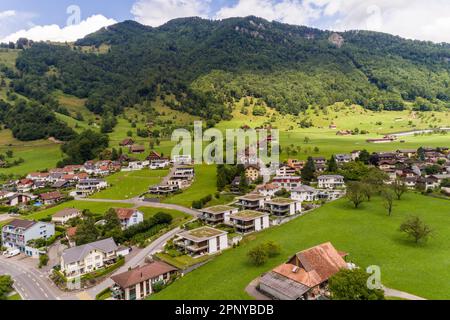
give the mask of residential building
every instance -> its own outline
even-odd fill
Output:
[[[245,168],[245,175],[248,181],[251,182],[255,182],[261,175],[261,171],[258,165],[246,165]]]
[[[264,209],[265,203],[265,201],[269,198],[267,197],[262,195],[256,194],[250,194],[240,197],[238,197],[237,200],[236,205],[246,210],[255,210]]]
[[[61,210],[52,216],[52,222],[63,225],[67,223],[69,220],[77,218],[82,216],[82,212],[80,210],[73,208],[69,208]]]
[[[433,176],[428,176],[430,177],[419,177],[416,184],[419,188],[427,191],[428,190],[433,190],[439,187],[439,180]]]
[[[223,205],[218,205],[220,206],[216,206],[203,209],[200,210],[201,213],[200,218],[203,222],[204,221],[209,224],[214,225],[224,223],[228,223],[230,215],[234,214],[238,212],[238,209],[234,207]]]
[[[39,197],[45,205],[52,205],[57,203],[63,199],[64,199],[64,195],[62,194],[58,191],[53,191],[55,192],[50,192],[39,195]]]
[[[39,181],[43,182],[47,182],[49,178],[50,173],[42,173],[38,172],[36,173],[32,173],[28,174],[26,178],[31,180],[34,182]]]
[[[161,154],[157,153],[157,152],[152,150],[149,155],[146,159],[149,161],[158,160],[162,159],[162,158]]]
[[[30,194],[12,193],[7,198],[5,202],[6,205],[9,206],[13,207],[16,206],[26,205],[31,201],[35,199],[36,197]]]
[[[296,188],[291,191],[291,199],[302,202],[310,202],[317,201],[318,199],[318,195],[319,191],[314,188],[306,185],[300,185],[300,186]]]
[[[144,214],[140,211],[135,209],[123,208],[118,208],[114,209],[121,223],[122,229],[126,229],[130,227],[141,223],[144,222]]]
[[[230,225],[234,226],[237,232],[242,234],[246,234],[263,230],[269,228],[270,226],[269,214],[264,212],[260,212],[252,210],[244,210],[230,216]]]
[[[179,166],[181,167],[176,167],[172,177],[183,178],[188,180],[192,180],[193,179],[195,175],[195,171],[194,167],[190,166]]]
[[[302,212],[302,206],[300,201],[295,200],[287,198],[275,198],[265,202],[265,210],[272,215],[277,216],[291,216]]]
[[[160,195],[168,195],[177,192],[179,189],[178,185],[158,185],[150,188],[149,191],[151,194]]]
[[[327,160],[323,157],[313,157],[313,160],[316,166],[325,166],[327,162]]]
[[[259,194],[260,194],[266,197],[274,197],[276,193],[282,190],[283,189],[279,186],[271,183],[268,183],[258,189]]]
[[[286,263],[275,268],[271,271],[263,275],[260,279],[259,290],[271,298],[279,300],[315,300],[329,297],[328,286],[328,280],[342,269],[347,269],[351,267],[344,259],[347,254],[337,251],[331,243],[326,243],[298,253]]]
[[[4,225],[2,229],[2,243],[5,248],[17,249],[29,256],[35,256],[39,254],[36,250],[28,245],[30,240],[43,239],[48,239],[55,234],[55,226],[50,223],[40,222],[16,219]]]
[[[296,169],[293,168],[287,165],[281,165],[276,171],[276,175],[279,176],[294,176],[296,173]]]
[[[318,187],[322,189],[332,189],[341,188],[345,187],[344,177],[339,175],[324,175],[319,177],[318,178]]]
[[[86,179],[84,180],[80,180],[76,186],[76,190],[75,191],[71,193],[71,195],[76,196],[80,196],[84,197],[92,194],[108,187],[108,185],[106,181],[101,179]]]
[[[152,294],[155,290],[153,288],[155,284],[166,284],[177,274],[177,269],[170,265],[160,261],[156,261],[146,265],[112,276],[111,278],[115,283],[112,288],[114,298],[120,300],[141,300]]]
[[[298,172],[302,170],[305,164],[305,162],[297,159],[288,159],[287,162],[288,166],[289,166],[294,169],[294,170]]]
[[[191,165],[193,161],[191,155],[176,155],[175,157],[174,155],[173,161],[175,165]]]
[[[361,155],[361,151],[357,150],[355,150],[351,152],[351,155],[352,161],[356,161],[360,156]]]
[[[17,184],[17,191],[21,193],[24,193],[29,192],[33,189],[34,183],[34,181],[30,179],[21,179]]]
[[[338,164],[342,164],[351,162],[353,159],[351,154],[336,154],[335,157],[335,159]]]
[[[290,191],[296,188],[301,185],[301,177],[297,176],[277,176],[273,178],[272,183],[273,184],[279,187],[288,191]]]
[[[401,149],[396,151],[397,154],[402,156],[404,157],[411,158],[416,156],[417,154],[417,150],[415,149]]]
[[[170,166],[170,160],[166,158],[160,158],[162,159],[158,159],[150,160],[150,164],[149,167],[151,170],[164,169]]]
[[[128,172],[133,171],[137,171],[142,170],[149,167],[150,163],[149,161],[133,161],[129,162],[127,167],[122,168],[121,171]]]
[[[228,248],[228,239],[227,232],[209,227],[201,227],[199,228],[179,233],[174,241],[174,244],[186,253],[194,257],[217,253]]]
[[[118,259],[116,254],[118,247],[112,238],[106,239],[83,245],[67,249],[63,252],[60,261],[61,270],[68,279],[87,274],[113,263]]]

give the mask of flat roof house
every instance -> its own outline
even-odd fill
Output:
[[[254,210],[263,209],[265,204],[265,201],[269,198],[267,197],[262,195],[256,194],[250,194],[237,198],[237,203],[235,204],[246,210]]]
[[[144,214],[140,211],[135,209],[123,208],[118,208],[114,209],[121,223],[122,229],[126,229],[132,226],[142,223],[144,220]]]
[[[220,206],[216,206],[207,208],[200,210],[201,214],[200,219],[204,221],[209,224],[213,225],[230,222],[229,221],[229,216],[238,212],[238,209],[234,207],[223,205],[218,205]]]
[[[32,248],[28,247],[28,242],[37,239],[48,239],[55,234],[55,226],[50,223],[40,222],[16,219],[4,225],[2,229],[2,242],[3,246],[13,249],[17,249],[29,256],[34,256],[35,252]]]
[[[123,300],[141,300],[153,293],[153,286],[157,283],[161,283],[165,284],[169,282],[173,276],[177,273],[177,269],[170,265],[160,261],[156,261],[149,264],[115,275],[111,277],[115,284],[113,287],[113,295],[116,299]]]
[[[176,239],[174,240],[174,244],[181,249],[186,253],[194,257],[217,253],[228,248],[228,239],[227,232],[209,227],[203,227],[183,232],[178,234]]]
[[[286,263],[279,266],[262,276],[260,280],[259,287],[260,291],[272,298],[279,300],[315,300],[328,295],[327,284],[330,278],[341,270],[349,267],[343,258],[347,255],[336,250],[331,243],[326,243],[321,245],[299,252]]]
[[[288,191],[290,191],[295,188],[301,185],[301,177],[297,176],[277,176],[273,178],[272,183],[273,184],[280,187],[285,189]]]
[[[105,180],[101,179],[83,179],[85,180],[80,180],[76,186],[76,190],[75,191],[71,193],[71,195],[76,196],[82,196],[84,197],[89,195],[100,190],[104,189],[108,187],[108,183]]]
[[[276,198],[265,202],[265,206],[266,210],[272,215],[277,216],[291,216],[301,212],[302,210],[301,202],[296,200],[285,198]]]
[[[345,187],[344,177],[340,175],[323,175],[319,177],[318,178],[318,187],[322,189],[332,189]]]
[[[66,277],[71,278],[87,274],[102,268],[106,265],[115,262],[117,258],[116,252],[118,247],[112,238],[106,239],[75,247],[67,249],[63,252],[60,260],[61,270],[65,275]]]
[[[52,216],[52,222],[63,225],[67,223],[70,220],[79,217],[81,217],[82,213],[80,210],[73,208],[69,208],[61,210]]]
[[[270,227],[269,214],[267,213],[249,210],[244,210],[230,216],[230,224],[234,226],[237,232],[244,234],[261,231]]]

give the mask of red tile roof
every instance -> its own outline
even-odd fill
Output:
[[[42,194],[39,196],[42,200],[46,201],[47,200],[56,200],[60,199],[64,197],[60,192],[56,191],[55,192],[51,192]]]
[[[163,262],[158,261],[149,264],[124,273],[119,274],[111,277],[113,281],[123,288],[127,288],[135,285],[144,281],[146,281],[177,270],[176,268]]]
[[[123,208],[116,208],[115,210],[119,219],[121,220],[126,219],[130,219],[132,216],[137,210],[133,209]]]

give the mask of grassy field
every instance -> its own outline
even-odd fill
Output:
[[[193,201],[202,199],[209,194],[213,196],[217,191],[217,187],[216,166],[212,165],[211,166],[205,165],[196,165],[195,168],[195,181],[191,187],[183,191],[183,193],[166,198],[163,202],[168,203],[191,207]]]
[[[104,199],[121,200],[133,198],[147,192],[150,186],[157,184],[168,174],[168,170],[139,170],[141,171],[124,172],[120,172],[107,177],[106,180],[110,185],[107,189],[95,194],[90,198],[99,199]]]
[[[284,262],[292,255],[301,250],[329,241],[338,249],[350,253],[349,259],[364,268],[370,265],[377,265],[381,267],[383,285],[430,299],[449,299],[450,283],[442,280],[450,277],[449,261],[450,239],[450,201],[430,198],[415,194],[407,194],[403,200],[395,203],[395,208],[392,217],[388,217],[380,198],[364,204],[361,209],[356,210],[345,200],[330,203],[308,215],[304,216],[284,225],[270,229],[258,234],[250,236],[240,247],[227,251],[203,267],[187,275],[157,295],[152,299],[216,299],[220,300],[231,299],[250,299],[243,289],[255,278],[279,264]],[[398,231],[401,223],[410,215],[419,215],[435,230],[435,234],[427,243],[416,246],[404,235]],[[280,256],[269,260],[267,264],[261,267],[255,267],[249,264],[246,255],[251,248],[267,241],[275,241],[283,248]]]

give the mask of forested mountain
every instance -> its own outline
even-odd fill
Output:
[[[171,94],[177,98],[171,107],[210,119],[216,122],[229,117],[232,103],[237,97],[250,96],[262,98],[268,105],[282,112],[297,114],[311,105],[325,106],[341,101],[358,104],[373,110],[402,110],[408,100],[418,109],[448,108],[450,104],[450,45],[407,40],[386,34],[372,32],[354,31],[338,33],[268,21],[255,17],[247,17],[213,21],[196,18],[177,19],[157,28],[143,26],[136,22],[128,21],[103,29],[76,42],[75,46],[58,44],[36,43],[22,52],[17,61],[18,76],[12,83],[16,91],[54,109],[58,107],[48,94],[57,89],[81,98],[87,98],[87,108],[98,114],[111,113],[118,114],[125,108],[144,101]],[[84,53],[82,46],[109,46],[105,54]]]

